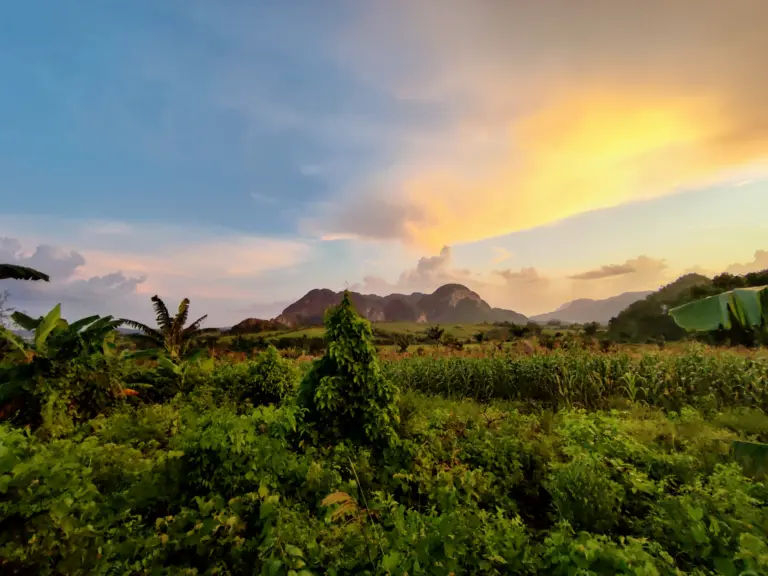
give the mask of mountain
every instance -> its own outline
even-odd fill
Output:
[[[416,293],[408,294],[391,294],[386,296],[366,295],[350,291],[350,298],[358,313],[373,322],[415,322],[448,324],[459,323],[475,323],[508,321],[522,324],[527,322],[527,318],[521,314],[508,310],[493,308],[476,293],[461,284],[446,284],[431,294]],[[292,327],[307,325],[322,324],[326,308],[340,304],[344,292],[334,292],[328,289],[314,289],[297,301],[286,308],[274,321]]]
[[[545,323],[551,320],[558,320],[565,323],[575,323],[582,324],[590,322],[597,322],[601,324],[606,324],[623,310],[636,301],[646,298],[653,291],[642,291],[638,292],[627,292],[609,298],[596,300],[584,298],[571,301],[563,305],[555,311],[530,317],[534,322]]]

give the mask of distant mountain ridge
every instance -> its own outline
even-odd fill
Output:
[[[601,324],[606,324],[623,310],[635,302],[643,299],[653,293],[652,291],[639,291],[637,292],[628,292],[604,299],[596,299],[581,298],[566,303],[553,312],[532,316],[530,320],[540,323],[545,323],[552,320],[558,320],[565,323],[575,323],[582,324],[592,322],[597,322]]]
[[[358,313],[372,322],[417,322],[439,324],[498,322],[507,321],[520,324],[525,324],[529,320],[523,315],[513,311],[492,307],[475,292],[460,284],[445,284],[431,294],[415,293],[410,294],[366,295],[350,291],[350,298]],[[286,308],[274,321],[290,327],[313,325],[322,324],[326,308],[340,304],[344,291],[337,292],[327,289],[313,289],[303,297]]]

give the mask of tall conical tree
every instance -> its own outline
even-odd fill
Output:
[[[327,311],[325,322],[328,347],[326,354],[314,362],[312,368],[302,381],[299,392],[299,403],[308,410],[309,419],[315,422],[324,433],[363,442],[392,444],[398,438],[395,427],[399,420],[398,401],[399,391],[396,385],[384,378],[379,366],[370,323],[357,314],[350,300],[348,291],[345,291],[342,303]]]

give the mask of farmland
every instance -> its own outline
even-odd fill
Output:
[[[761,352],[717,350],[698,344],[603,351],[589,346],[515,348],[482,342],[462,350],[426,345],[424,353],[376,351],[372,327],[343,304],[330,315],[324,334],[330,345],[316,360],[284,358],[273,346],[239,361],[227,356],[188,355],[181,346],[151,359],[113,345],[109,322],[76,333],[52,315],[36,323],[34,339],[3,355],[1,378],[4,423],[0,424],[0,561],[4,574],[659,574],[760,574],[768,572],[768,517],[764,442],[768,442],[768,361]],[[472,335],[481,328],[461,328]]]

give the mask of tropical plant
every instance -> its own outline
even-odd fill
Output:
[[[46,274],[28,267],[12,264],[0,264],[0,280],[11,279],[19,280],[42,281],[50,282],[50,277]]]
[[[764,332],[768,331],[768,286],[741,288],[697,300],[669,310],[669,314],[680,327],[690,331],[713,331],[719,329],[730,329],[735,325],[748,329],[753,329]]]
[[[328,349],[323,357],[314,361],[311,369],[302,380],[299,391],[299,404],[307,409],[309,419],[317,424],[326,433],[362,441],[392,443],[396,438],[395,426],[399,420],[398,402],[399,388],[383,376],[379,366],[370,323],[356,313],[346,290],[342,302],[327,312],[325,321]]]
[[[189,313],[190,301],[187,297],[181,301],[175,316],[171,316],[164,302],[159,296],[155,295],[151,298],[156,315],[157,328],[152,328],[145,324],[127,319],[121,320],[125,325],[140,331],[140,334],[132,335],[132,339],[150,344],[151,346],[163,349],[172,361],[177,361],[185,356],[191,343],[195,338],[207,334],[218,333],[219,329],[211,328],[204,329],[200,327],[208,315],[201,317],[185,327]]]
[[[65,415],[81,412],[81,417],[92,417],[116,396],[131,395],[134,391],[123,389],[111,360],[115,351],[114,340],[115,330],[122,322],[109,316],[102,318],[97,315],[84,318],[70,324],[61,317],[59,303],[47,315],[36,319],[19,312],[12,314],[13,321],[22,328],[34,332],[29,342],[0,327],[0,334],[10,351],[6,352],[0,365],[0,415],[4,416],[22,410],[20,422],[37,424],[55,421],[60,424],[70,418]]]

